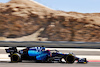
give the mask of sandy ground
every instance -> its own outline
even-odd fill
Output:
[[[43,28],[42,28],[40,29],[34,33],[30,35],[21,37],[19,38],[9,38],[1,37],[0,40],[3,41],[1,40],[6,41],[46,41],[48,39],[46,38],[37,37],[41,34],[39,33],[45,29]]]

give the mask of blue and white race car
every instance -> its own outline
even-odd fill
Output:
[[[52,62],[57,61],[61,63],[62,61],[63,63],[62,59],[64,59],[66,63],[74,63],[76,61],[79,63],[85,63],[89,62],[85,59],[87,58],[80,58],[76,57],[73,53],[67,53],[67,54],[59,52],[58,50],[45,50],[45,47],[28,47],[25,49],[19,51],[15,48],[17,47],[11,47],[13,48],[5,49],[7,53],[10,53],[9,57],[11,58],[11,62],[22,62],[22,60],[35,60],[37,62]]]

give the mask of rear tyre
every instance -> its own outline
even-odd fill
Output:
[[[21,55],[17,53],[15,53],[11,55],[11,62],[16,63],[17,62],[21,62],[22,60],[21,59]]]

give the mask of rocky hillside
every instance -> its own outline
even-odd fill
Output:
[[[100,13],[86,13],[86,14],[74,12],[69,12],[59,11],[53,10],[38,3],[34,1],[28,0],[11,0],[10,2],[6,3],[0,3],[0,37],[4,37],[3,40],[8,40],[6,41],[13,40],[19,40],[21,37],[22,41],[27,41],[25,40],[24,40],[23,36],[29,39],[29,42],[31,38],[27,36],[32,35],[42,28],[44,29],[40,32],[37,32],[40,34],[35,37],[39,39],[33,41],[43,41],[43,38],[47,38],[44,40],[53,41],[77,41],[94,42],[100,42]],[[19,39],[15,39],[18,38],[20,38]],[[0,40],[2,40],[1,38]],[[34,37],[33,38],[34,40]]]

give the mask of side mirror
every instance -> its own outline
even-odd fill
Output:
[[[58,52],[60,51],[56,50],[54,51]]]

